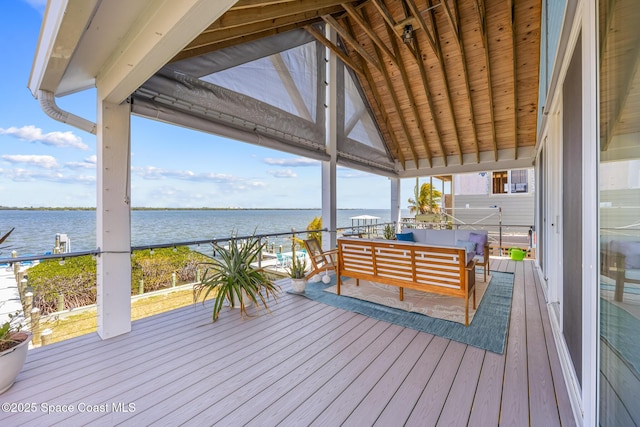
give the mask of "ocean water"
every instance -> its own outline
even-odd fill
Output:
[[[321,209],[302,210],[298,209],[284,210],[235,210],[135,210],[131,212],[132,232],[132,246],[139,246],[221,238],[233,235],[242,236],[254,234],[282,233],[289,232],[293,228],[300,231],[305,229],[315,216],[321,216]],[[0,257],[9,257],[13,249],[20,255],[40,254],[53,250],[56,233],[67,234],[71,242],[71,251],[96,250],[96,211],[0,210],[0,236],[15,226],[15,230],[0,249]],[[380,209],[350,209],[337,211],[337,223],[339,228],[352,226],[351,217],[362,215],[372,215],[380,218],[379,223],[390,222],[390,210]],[[285,239],[271,239],[276,245],[285,243]]]

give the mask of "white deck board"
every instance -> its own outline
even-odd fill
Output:
[[[1,402],[35,402],[37,413],[0,412],[0,425],[180,425],[335,425],[364,426],[377,425],[489,425],[519,423],[538,425],[573,425],[573,421],[548,322],[546,306],[531,263],[492,259],[493,269],[515,270],[515,286],[506,353],[499,355],[425,333],[419,332],[284,293],[269,313],[241,320],[237,311],[225,310],[218,321],[212,324],[210,306],[187,307],[134,322],[131,333],[103,342],[94,333],[31,351],[16,384],[0,398]],[[73,405],[75,412],[41,413],[42,403]],[[79,404],[107,404],[109,412],[79,412]],[[134,411],[118,412],[110,405],[134,403]]]

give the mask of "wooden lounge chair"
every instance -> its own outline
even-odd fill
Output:
[[[328,271],[331,270],[337,271],[337,249],[335,250],[323,251],[317,238],[304,240],[304,244],[307,250],[307,253],[311,261],[312,268],[306,277],[309,278],[324,271],[326,273],[322,280],[327,284],[329,280]]]

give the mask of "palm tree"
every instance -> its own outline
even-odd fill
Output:
[[[414,189],[415,193],[413,198],[408,199],[410,214],[416,214],[435,213],[439,211],[439,206],[438,204],[442,197],[442,193],[432,187],[432,185],[428,183],[424,183],[419,187],[418,179],[416,179],[416,185]]]

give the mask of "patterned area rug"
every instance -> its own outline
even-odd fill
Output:
[[[361,280],[358,287],[355,279],[346,279],[341,286],[341,295],[395,308],[410,312],[419,313],[428,316],[460,323],[464,325],[465,321],[465,299],[432,293],[418,291],[404,288],[404,301],[399,301],[399,287]],[[490,282],[482,282],[483,274],[476,276],[476,302],[478,307]],[[477,310],[473,308],[472,297],[469,302],[469,323],[471,324]],[[323,291],[337,294],[337,286],[331,286]]]
[[[491,271],[491,278],[471,324],[467,327],[460,323],[433,317],[388,306],[332,293],[323,291],[327,288],[335,286],[335,276],[329,284],[320,283],[308,283],[305,293],[299,293],[288,292],[346,310],[362,314],[373,318],[460,342],[499,354],[504,352],[513,291],[513,274]]]

